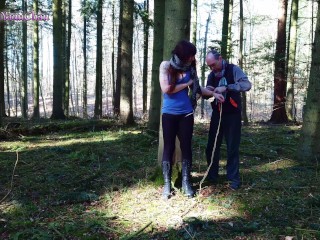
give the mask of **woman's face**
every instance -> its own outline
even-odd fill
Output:
[[[192,64],[191,63],[195,60],[195,56],[191,56],[190,58],[189,56],[188,63]]]

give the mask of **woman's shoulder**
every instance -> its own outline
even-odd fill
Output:
[[[162,61],[160,65],[160,71],[163,70],[161,71],[165,71],[169,69],[170,65],[170,61]]]

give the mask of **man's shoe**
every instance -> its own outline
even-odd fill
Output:
[[[241,185],[240,183],[232,182],[229,184],[229,187],[230,189],[235,191],[239,189]]]

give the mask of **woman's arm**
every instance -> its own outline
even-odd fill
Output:
[[[171,85],[169,83],[169,78],[168,80],[169,75],[168,71],[170,62],[166,61],[163,61],[160,66],[159,71],[159,80],[161,89],[163,93],[172,94],[180,91],[187,87],[193,83],[193,80],[190,79],[187,83],[179,84],[175,85],[175,87],[171,92],[170,89]]]

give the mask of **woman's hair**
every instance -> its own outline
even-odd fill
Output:
[[[196,55],[197,51],[195,45],[190,42],[186,40],[180,40],[172,51],[172,55],[175,55],[181,60],[182,64],[187,64],[187,63],[190,58],[191,57]],[[183,71],[174,68],[170,65],[169,69],[168,70],[169,74],[169,78],[170,90],[168,91],[172,91],[175,87],[177,81],[178,75]],[[191,64],[192,67],[195,67],[196,63],[194,60]]]

